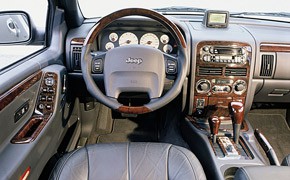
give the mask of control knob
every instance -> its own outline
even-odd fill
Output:
[[[205,93],[209,92],[209,91],[211,87],[210,81],[206,79],[200,79],[196,84],[196,88],[197,92],[201,93]]]
[[[237,80],[233,85],[234,89],[234,93],[240,95],[246,91],[246,86],[247,86],[245,81],[243,80]]]

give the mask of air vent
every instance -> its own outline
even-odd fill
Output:
[[[71,53],[72,61],[71,61],[73,64],[74,70],[81,70],[81,64],[80,66],[81,60],[81,58],[82,46],[77,45],[73,45],[72,44],[71,49],[72,55]]]
[[[274,63],[275,56],[272,54],[263,54],[261,57],[261,65],[260,76],[267,77],[271,77],[272,75]]]
[[[225,76],[247,76],[247,69],[245,68],[226,68],[225,72]]]
[[[199,75],[210,75],[215,76],[222,75],[222,67],[199,67]]]

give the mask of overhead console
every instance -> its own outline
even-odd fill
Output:
[[[205,116],[207,106],[228,107],[229,102],[234,101],[242,102],[244,104],[247,93],[249,78],[251,55],[251,48],[249,44],[238,42],[216,41],[202,41],[197,46],[196,68],[194,88],[193,86],[191,91],[194,91],[194,95],[193,114],[196,116]]]

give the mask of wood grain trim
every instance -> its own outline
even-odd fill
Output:
[[[38,81],[40,80],[42,76],[42,72],[40,71],[28,77],[16,85],[6,92],[0,95],[0,111],[1,111],[15,99],[27,90],[32,86]]]
[[[284,44],[268,43],[261,43],[260,46],[260,51],[263,52],[284,52],[289,53],[290,51],[290,44]]]
[[[51,115],[47,116],[40,116],[32,117],[13,138],[10,143],[19,144],[29,143],[35,140],[49,120]]]
[[[151,112],[151,110],[145,106],[135,107],[125,106],[121,106],[116,110],[122,113],[131,114],[142,114],[146,113]]]
[[[83,45],[85,40],[85,38],[74,38],[71,40],[71,44],[76,45]]]
[[[46,72],[42,81],[42,83],[39,94],[38,95],[38,100],[36,104],[35,111],[37,110],[38,111],[42,113],[42,115],[38,115],[34,114],[29,120],[18,132],[13,138],[10,143],[19,144],[30,143],[36,139],[52,116],[54,109],[55,111],[56,101],[56,94],[58,83],[58,76],[56,73],[50,72]],[[51,86],[47,86],[45,82],[47,77],[48,78],[53,78],[55,83]],[[46,101],[41,100],[40,96],[46,96],[46,97],[50,96],[54,99],[52,101],[48,101],[48,99],[44,100]],[[53,92],[43,92],[44,88],[49,88],[47,87],[52,88]],[[44,108],[45,109],[39,109],[39,104],[43,104]],[[47,105],[50,105],[51,107],[50,109],[46,109]]]
[[[134,15],[148,17],[153,19],[161,23],[165,28],[169,30],[174,37],[177,42],[180,45],[184,48],[186,48],[186,43],[184,38],[181,32],[175,24],[164,16],[158,12],[147,9],[139,8],[129,8],[127,9],[122,9],[108,15],[104,17],[92,28],[87,37],[84,43],[84,47],[85,45],[94,43],[95,40],[97,36],[101,31],[103,29],[107,26],[112,22],[120,18],[128,16],[132,16]],[[138,22],[135,23],[138,24]]]

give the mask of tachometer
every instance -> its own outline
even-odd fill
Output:
[[[123,33],[120,37],[119,40],[119,44],[120,46],[134,44],[138,44],[138,40],[137,36],[133,33],[129,32],[125,32],[127,33]]]
[[[160,47],[159,46],[159,40],[157,36],[155,34],[151,33],[147,33],[143,35],[140,40],[140,44],[150,46],[156,48]]]

